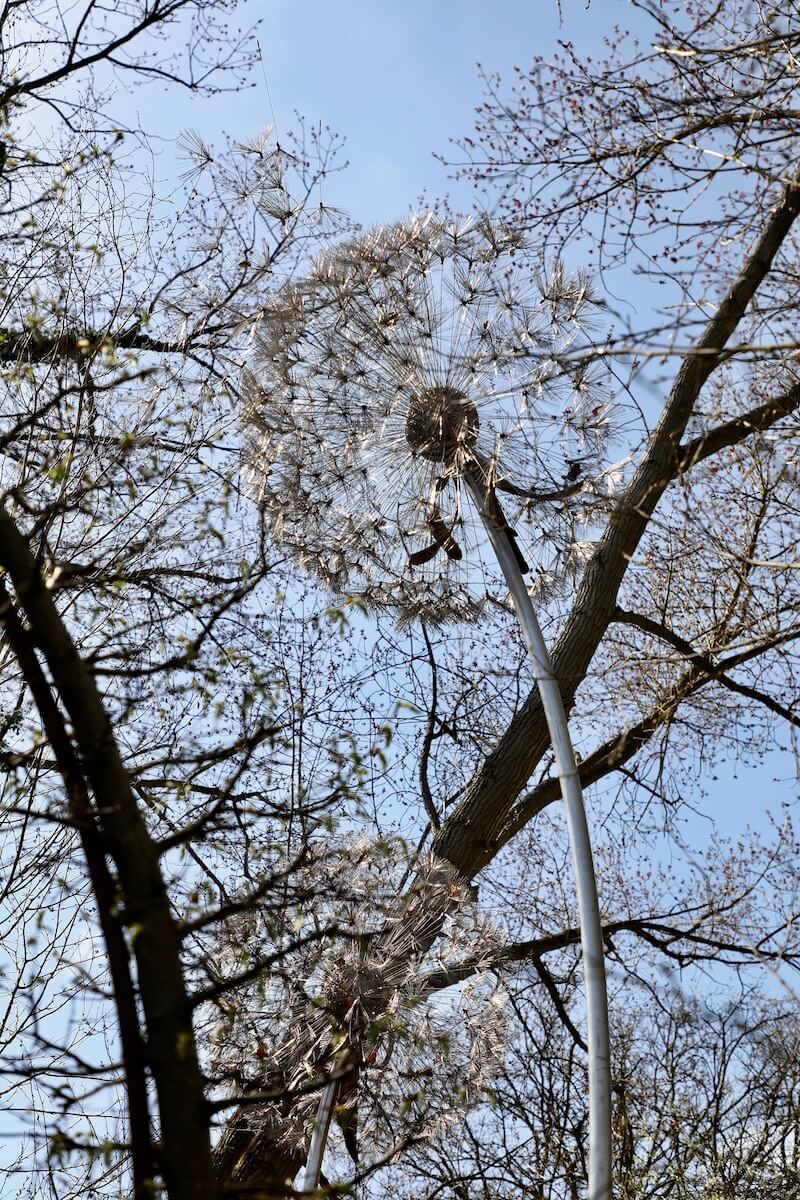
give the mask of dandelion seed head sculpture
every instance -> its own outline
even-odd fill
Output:
[[[358,1141],[363,1157],[379,1160],[406,1136],[418,1139],[442,1136],[484,1097],[506,1053],[506,995],[498,985],[491,965],[504,942],[501,933],[479,909],[455,870],[430,856],[421,858],[419,886],[398,909],[394,892],[382,878],[387,862],[385,846],[378,860],[366,852],[367,844],[358,839],[339,847],[351,889],[365,889],[354,923],[363,941],[305,940],[283,956],[283,970],[270,977],[249,981],[229,996],[223,1021],[216,1005],[208,1007],[212,1067],[219,1077],[236,1080],[244,1090],[271,1091],[277,1084],[296,1090],[289,1115],[282,1100],[249,1105],[244,1120],[254,1133],[265,1123],[280,1128],[287,1145],[306,1147],[319,1101],[319,1090],[308,1085],[332,1068],[343,1045],[349,1045],[358,1068],[358,1093],[336,1098],[339,1117],[357,1100]],[[214,954],[219,970],[238,973],[244,947],[251,958],[267,960],[277,952],[273,917],[256,909],[241,915],[220,931]],[[434,911],[448,912],[436,965],[419,955],[417,939]],[[428,976],[467,960],[476,968],[470,979],[447,991],[429,987]],[[315,898],[315,922],[336,919],[336,910]],[[424,1081],[424,1089],[408,1104],[413,1079]],[[317,868],[309,866],[307,879],[318,882]],[[385,921],[380,939],[374,932]]]
[[[470,476],[490,495],[503,494],[504,519],[531,524],[536,574],[544,581],[557,555],[568,556],[596,502],[592,482],[600,471],[608,430],[608,401],[603,373],[581,353],[578,340],[598,309],[585,276],[569,276],[558,263],[546,276],[532,271],[524,242],[502,225],[488,220],[453,222],[427,215],[374,231],[323,253],[303,280],[287,283],[266,305],[255,335],[245,387],[246,456],[250,478],[273,536],[331,588],[396,610],[405,621],[421,615],[434,622],[475,617],[497,573],[482,561],[482,527],[463,482]]]

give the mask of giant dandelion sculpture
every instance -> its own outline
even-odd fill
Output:
[[[595,511],[608,429],[609,407],[603,381],[579,342],[597,309],[588,280],[557,265],[547,274],[532,274],[522,240],[489,218],[458,223],[426,216],[376,230],[323,253],[303,280],[289,282],[270,299],[258,325],[244,392],[248,472],[272,534],[331,589],[395,611],[400,620],[439,623],[476,618],[498,582],[487,548],[492,552],[510,594],[529,650],[549,729],[565,805],[577,889],[586,992],[589,1057],[589,1200],[610,1198],[610,1081],[607,1006],[601,925],[586,816],[562,700],[523,574],[532,571],[534,595],[580,558],[583,530]],[[336,1086],[324,1091],[305,1174],[305,1191],[316,1187]],[[534,556],[517,541],[517,526],[535,529]]]

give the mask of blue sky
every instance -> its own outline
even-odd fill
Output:
[[[310,121],[322,120],[347,139],[345,155],[351,166],[332,181],[325,202],[343,207],[364,225],[394,220],[415,206],[422,190],[435,197],[448,190],[464,209],[475,203],[467,184],[453,184],[433,153],[447,154],[450,139],[470,133],[483,90],[475,64],[510,81],[514,65],[525,66],[536,53],[548,58],[557,52],[559,39],[572,41],[577,49],[599,57],[603,38],[616,25],[628,29],[642,17],[624,0],[562,0],[560,15],[556,0],[458,0],[432,4],[427,0],[407,0],[401,5],[385,0],[352,0],[332,5],[329,0],[268,0],[267,4],[244,0],[243,23],[264,17],[257,31],[279,134],[293,126],[297,110]],[[174,163],[174,139],[184,128],[195,127],[211,142],[225,133],[236,139],[251,135],[272,119],[270,101],[260,70],[255,70],[252,87],[238,94],[202,100],[171,94],[170,105],[158,114],[163,141],[158,168],[167,178]],[[725,833],[734,834],[751,822],[761,827],[765,799],[776,808],[793,795],[791,755],[774,753],[762,769],[722,770],[707,802]],[[156,89],[139,94],[150,106],[159,104]],[[142,112],[143,124],[150,127],[154,108]],[[630,279],[629,300],[638,284]],[[637,304],[646,305],[646,295],[639,294]]]
[[[161,140],[150,139],[161,182],[173,182],[178,172],[174,139],[186,128],[196,128],[212,143],[226,133],[237,140],[254,134],[275,116],[279,133],[294,126],[296,110],[313,122],[322,120],[345,138],[349,169],[332,181],[325,202],[342,207],[364,225],[395,220],[415,206],[423,190],[433,197],[450,190],[457,206],[469,208],[472,197],[466,184],[454,185],[433,153],[448,155],[449,141],[471,133],[482,90],[476,64],[509,80],[515,65],[525,66],[534,54],[552,57],[559,38],[573,41],[578,49],[598,54],[602,38],[616,23],[625,28],[636,13],[625,0],[562,0],[562,17],[554,0],[367,0],[244,0],[240,13],[244,24],[263,18],[257,34],[262,50],[271,104],[260,70],[252,72],[252,86],[239,94],[205,99],[171,90],[167,104],[156,87],[136,92],[116,105],[133,121],[138,107],[144,129],[157,129]],[[700,805],[714,816],[722,831],[732,836],[750,824],[765,830],[764,811],[767,806],[775,811],[795,794],[791,756],[775,753],[759,768],[723,768]],[[708,836],[708,821],[689,816],[686,839],[702,844]],[[687,867],[676,853],[674,871],[680,875]]]
[[[262,50],[269,94],[260,70],[253,71],[251,87],[239,94],[205,99],[171,93],[169,105],[160,107],[156,89],[138,93],[143,127],[152,129],[154,116],[163,141],[150,143],[157,154],[157,172],[166,181],[175,175],[175,137],[191,126],[212,143],[226,134],[237,140],[252,135],[275,117],[280,136],[294,126],[296,110],[313,122],[322,121],[345,138],[349,169],[331,181],[324,202],[343,208],[365,226],[395,220],[416,206],[423,190],[432,198],[449,191],[457,207],[467,209],[475,202],[467,184],[453,184],[433,153],[447,155],[451,140],[472,132],[475,106],[481,102],[482,88],[476,64],[510,81],[514,65],[525,66],[536,53],[550,59],[560,39],[572,41],[578,50],[600,56],[603,35],[640,17],[626,0],[562,0],[560,17],[556,0],[458,0],[427,1],[351,0],[335,5],[326,0],[245,0],[241,10],[244,23],[264,17],[256,34]],[[714,817],[722,833],[735,836],[749,825],[765,830],[764,807],[775,810],[794,796],[792,755],[773,752],[761,768],[723,766],[699,806]],[[688,816],[687,835],[703,844],[710,830],[705,818]],[[625,295],[642,309],[648,301],[631,278]]]
[[[476,63],[510,81],[514,65],[525,66],[536,53],[551,58],[560,39],[571,40],[580,51],[599,56],[603,35],[641,18],[625,0],[563,0],[561,21],[556,0],[467,0],[434,4],[421,0],[398,4],[383,0],[351,0],[339,5],[327,0],[273,0],[259,35],[278,127],[289,127],[295,108],[311,119],[322,119],[347,138],[348,171],[335,181],[335,194],[324,199],[343,207],[365,225],[397,219],[414,206],[423,188],[434,197],[448,190],[461,208],[475,202],[466,184],[454,185],[433,153],[448,154],[449,139],[470,134],[482,91]],[[765,808],[776,812],[795,795],[792,755],[774,751],[758,768],[720,764],[716,780],[705,780],[709,797],[697,800],[698,808],[712,815],[721,833],[736,837],[750,825],[766,833]],[[227,104],[223,124],[230,133],[240,133],[239,121],[257,125],[270,118],[263,85]],[[703,845],[711,832],[708,819],[687,812],[684,833],[690,842]],[[672,868],[679,875],[689,868],[677,853]],[[628,278],[629,300],[641,285]],[[640,290],[636,302],[645,307],[648,298]]]
[[[502,0],[494,5],[478,0],[432,4],[427,0],[407,0],[402,5],[385,0],[350,0],[336,5],[327,0],[270,0],[266,5],[250,1],[241,8],[243,23],[264,17],[257,31],[279,134],[293,127],[297,110],[312,122],[322,121],[347,139],[345,153],[351,167],[334,181],[325,202],[342,207],[364,225],[395,220],[414,208],[423,189],[435,197],[450,189],[468,207],[471,198],[467,185],[453,186],[433,153],[447,154],[450,139],[469,134],[482,92],[476,64],[509,78],[515,65],[525,65],[535,53],[554,53],[559,36],[596,51],[604,31],[636,14],[625,0],[596,0],[587,9],[586,0],[563,0],[561,25],[556,0]],[[248,137],[273,119],[261,71],[253,72],[253,87],[238,95],[201,100],[171,93],[169,106],[160,109],[157,90],[141,94],[143,125],[151,128],[154,112],[165,143],[160,166],[168,175],[172,140],[186,127],[198,128],[209,141],[224,131],[236,138]]]
[[[299,5],[291,0],[278,0],[260,36],[278,127],[290,119],[293,108],[322,119],[347,137],[348,177],[337,183],[344,205],[364,223],[394,219],[414,205],[423,186],[439,194],[447,187],[446,174],[432,152],[446,153],[449,139],[471,131],[473,111],[482,96],[476,62],[507,75],[515,64],[526,61],[544,40],[552,46],[558,25],[556,4],[516,0],[502,4],[502,12],[483,0],[438,4],[417,0],[399,5],[382,0],[350,0],[345,6],[315,0]]]

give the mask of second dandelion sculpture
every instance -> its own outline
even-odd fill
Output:
[[[589,1060],[589,1200],[609,1200],[611,1162],[609,1041],[602,933],[587,822],[562,698],[523,574],[531,569],[541,591],[581,557],[581,530],[592,509],[591,481],[600,474],[608,429],[608,405],[602,382],[575,347],[596,308],[587,279],[556,266],[548,275],[532,275],[520,239],[489,219],[456,223],[427,216],[379,229],[324,253],[303,280],[290,282],[269,301],[258,327],[246,387],[247,466],[271,531],[303,564],[336,592],[360,595],[374,605],[393,609],[403,623],[419,619],[432,623],[477,619],[487,596],[485,549],[488,541],[505,580],[530,654],[551,738],[566,813],[578,897],[586,995]],[[326,1090],[304,1184],[315,1188],[333,1090]],[[517,538],[516,524],[536,521],[536,556],[530,568]]]

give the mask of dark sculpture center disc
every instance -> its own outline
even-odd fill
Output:
[[[406,438],[411,451],[430,461],[451,465],[458,454],[472,449],[477,441],[479,426],[478,414],[474,402],[452,387],[446,385],[427,389],[411,399],[406,420]]]

